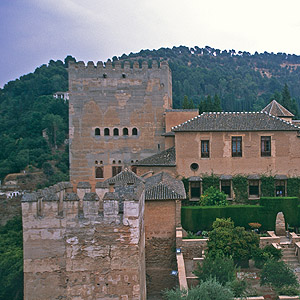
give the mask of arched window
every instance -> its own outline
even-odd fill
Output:
[[[100,128],[95,128],[95,136],[100,136]]]
[[[119,129],[118,128],[114,128],[113,131],[113,135],[115,136],[119,136]]]
[[[123,136],[128,136],[128,128],[123,128]]]
[[[104,178],[103,174],[104,172],[103,171],[103,167],[96,167],[95,174],[96,172],[95,176],[96,174],[96,178]]]
[[[138,131],[137,128],[133,128],[132,131],[132,135],[138,135]]]
[[[105,136],[109,136],[110,135],[110,131],[109,128],[105,128],[104,130],[104,134]]]

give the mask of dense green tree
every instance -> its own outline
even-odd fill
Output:
[[[179,289],[173,290],[168,290],[164,292],[165,299],[170,300],[227,300],[234,300],[234,294],[229,288],[224,286],[218,282],[214,279],[209,279],[203,282],[199,285],[190,289],[189,289],[188,293]]]
[[[64,62],[51,60],[48,65],[43,65],[35,70],[35,72],[21,77],[21,78],[6,84],[3,89],[0,89],[0,142],[1,146],[0,157],[0,179],[3,179],[7,174],[19,172],[29,165],[39,168],[41,168],[44,162],[55,160],[58,162],[54,167],[59,171],[67,175],[68,173],[68,161],[62,162],[62,158],[66,160],[69,158],[65,154],[63,143],[67,137],[68,129],[68,104],[62,99],[57,99],[53,97],[53,93],[60,91],[66,91],[68,87],[68,78],[66,68],[66,64],[71,60],[76,60],[71,57],[67,57]],[[48,137],[48,142],[43,136],[43,130],[46,130]]]
[[[232,257],[234,261],[238,264],[247,266],[249,259],[253,257],[259,247],[259,239],[258,235],[252,232],[247,231],[242,227],[233,227],[233,222],[229,219],[217,219],[213,224],[213,230],[209,233],[208,250],[209,255],[213,257],[217,257],[219,255],[223,255]]]
[[[275,288],[281,288],[285,286],[297,286],[299,285],[297,279],[297,278],[293,271],[282,261],[273,260],[271,259],[265,263],[260,275],[260,281],[261,285],[270,285]]]
[[[227,284],[226,283],[234,281],[236,272],[236,268],[233,260],[231,257],[227,257],[221,254],[214,257],[209,255],[206,256],[201,266],[199,263],[194,273],[201,281],[205,281],[210,278],[214,278],[223,285]]]
[[[0,300],[5,300],[9,299],[14,300],[23,300],[23,257],[22,222],[21,217],[17,217],[12,220],[8,221],[5,226],[0,227],[0,283],[1,287],[0,292]]]

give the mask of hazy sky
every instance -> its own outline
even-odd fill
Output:
[[[69,54],[80,60],[97,62],[99,60],[105,61],[115,55],[119,56],[124,53],[137,52],[143,49],[157,49],[161,47],[171,47],[180,45],[205,47],[206,45],[223,50],[230,49],[253,52],[283,52],[300,55],[300,0],[227,0],[185,0],[46,0],[0,0],[0,39],[1,43],[0,60],[0,87],[10,80],[14,80],[20,76],[34,71],[36,67],[49,62],[50,59],[63,59]]]

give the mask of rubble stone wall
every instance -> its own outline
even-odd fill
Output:
[[[124,200],[124,213],[119,212],[118,199],[103,200],[103,212],[99,211],[99,199],[96,193],[86,193],[81,201],[77,194],[66,192],[73,188],[69,185],[57,185],[51,188],[33,193],[24,195],[22,201],[24,252],[24,300],[72,299],[81,300],[106,299],[146,299],[145,268],[145,241],[143,217],[144,211],[144,193],[141,193],[140,198]]]

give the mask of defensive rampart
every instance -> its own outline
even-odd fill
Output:
[[[100,206],[98,194],[90,192],[89,184],[82,184],[77,189],[77,193],[72,193],[73,187],[70,183],[61,183],[52,187],[29,194],[25,194],[22,199],[23,230],[24,248],[24,300],[83,299],[145,299],[146,295],[145,278],[145,242],[143,218],[144,210],[144,190],[143,183],[126,187],[105,193]]]

